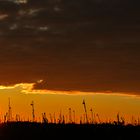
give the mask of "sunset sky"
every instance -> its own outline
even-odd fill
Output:
[[[137,119],[140,115],[140,16],[140,11],[139,7],[140,3],[138,0],[57,0],[26,0],[22,1],[12,0],[0,0],[0,112],[2,117],[8,109],[8,97],[10,97],[13,115],[18,114],[26,118],[31,118],[31,108],[30,104],[32,100],[35,102],[35,111],[37,118],[41,117],[41,112],[46,112],[49,118],[49,113],[54,113],[59,114],[61,110],[63,114],[68,114],[68,108],[70,107],[76,111],[77,120],[84,112],[82,102],[85,98],[89,115],[90,117],[90,109],[93,108],[94,113],[99,114],[102,120],[116,119],[116,115],[118,112],[128,120],[130,121],[133,115]]]

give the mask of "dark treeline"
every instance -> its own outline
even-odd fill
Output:
[[[135,125],[118,125],[106,123],[106,124],[59,124],[43,123],[23,122],[8,122],[10,123],[6,123],[0,124],[0,140],[32,140],[37,139],[41,140],[44,139],[48,140],[55,139],[83,139],[104,140],[104,139],[111,140],[132,140],[139,139],[140,137],[140,127],[139,125],[133,126]]]

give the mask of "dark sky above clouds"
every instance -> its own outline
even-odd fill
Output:
[[[27,3],[18,3],[13,0],[0,0],[0,84],[13,84],[23,82],[33,82],[43,78],[44,82],[35,88],[43,88],[55,90],[69,90],[92,91],[134,92],[139,94],[140,90],[140,11],[139,7],[140,3],[138,0],[64,0],[28,0]]]

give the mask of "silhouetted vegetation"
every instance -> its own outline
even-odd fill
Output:
[[[112,140],[128,140],[139,139],[140,137],[140,127],[138,124],[137,126],[131,125],[119,125],[107,123],[97,124],[62,124],[46,123],[26,122],[11,122],[7,123],[2,123],[0,127],[0,140],[30,140],[37,139],[41,140],[44,139],[49,140],[58,138],[56,139],[84,139],[85,137],[85,140],[89,139],[98,140],[105,140],[103,139]]]
[[[10,102],[10,98],[9,97],[8,104],[8,110],[4,116],[4,121],[1,121],[0,126],[0,140],[36,140],[34,139],[42,140],[63,139],[67,140],[68,139],[77,139],[77,140],[81,139],[106,140],[131,140],[140,139],[140,128],[139,117],[137,121],[133,116],[132,119],[132,123],[130,124],[126,123],[124,117],[120,116],[119,112],[118,114],[117,112],[116,120],[107,122],[103,122],[100,118],[99,114],[94,114],[92,108],[90,110],[91,115],[87,114],[87,109],[85,100],[82,101],[84,112],[83,117],[81,117],[79,122],[78,123],[75,119],[75,110],[72,110],[72,108],[68,108],[68,118],[60,111],[58,118],[56,117],[55,113],[53,114],[49,113],[50,119],[48,119],[46,114],[44,111],[42,114],[42,120],[38,121],[37,120],[35,116],[34,107],[34,102],[32,101],[30,105],[31,105],[32,109],[32,119],[28,121],[22,120],[22,118],[17,113],[15,119],[12,116],[12,110]]]

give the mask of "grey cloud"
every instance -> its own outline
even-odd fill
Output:
[[[121,28],[127,28],[125,27],[131,28],[132,26],[136,28],[138,24],[139,20],[139,12],[138,6],[139,2],[137,1],[133,2],[124,0],[120,2],[121,1],[106,1],[102,0],[102,1],[89,0],[85,1],[85,0],[80,1],[70,0],[72,1],[64,0],[44,0],[40,1],[34,0],[29,0],[27,4],[20,6],[12,2],[8,2],[1,1],[2,7],[1,5],[0,11],[3,9],[8,16],[8,18],[0,26],[1,30],[3,30],[3,34],[10,35],[14,36],[15,35],[19,36],[19,33],[24,36],[26,34],[32,36],[36,35],[36,29],[43,27],[48,27],[49,25],[49,30],[48,34],[52,33],[53,34],[61,34],[66,35],[74,33],[89,32],[97,32],[97,34],[100,32],[108,32],[116,30],[121,30]],[[14,25],[18,25],[18,28],[14,28],[13,32],[8,32],[7,30],[11,29]],[[27,28],[33,25],[37,28]],[[14,31],[17,29],[17,32]]]

